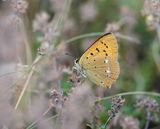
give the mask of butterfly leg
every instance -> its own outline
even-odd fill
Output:
[[[79,71],[79,69],[78,71],[76,66],[73,66],[72,70],[72,74],[70,78],[70,81],[73,83],[78,84],[82,82],[83,75],[82,77],[82,75]]]

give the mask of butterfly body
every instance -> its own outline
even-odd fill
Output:
[[[86,77],[86,73],[84,69],[85,68],[83,68],[79,65],[78,60],[75,60],[74,62],[75,66],[72,68],[76,70],[79,76],[82,76],[86,78],[87,76]]]
[[[74,69],[76,69],[78,74],[86,78],[87,77],[94,83],[101,86],[106,87],[110,87],[114,81],[118,78],[119,74],[119,64],[117,60],[118,60],[118,48],[117,41],[113,34],[111,33],[107,33],[96,40],[84,53],[80,58],[80,59],[75,61],[74,63],[75,63]]]

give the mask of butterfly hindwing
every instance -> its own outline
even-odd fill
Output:
[[[97,65],[92,65],[92,67],[88,67],[86,70],[86,73],[89,79],[96,84],[99,85],[106,87],[112,86],[110,85],[118,78],[119,72],[119,65],[117,61],[113,60],[110,58],[106,58],[105,60],[101,57],[97,57],[101,55],[97,55],[94,60],[95,60],[97,61],[92,61],[89,63],[93,64],[93,62]]]

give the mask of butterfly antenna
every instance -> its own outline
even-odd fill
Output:
[[[76,59],[73,55],[69,53],[66,53],[64,54],[71,57],[75,60]]]

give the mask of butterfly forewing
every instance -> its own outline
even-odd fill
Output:
[[[87,77],[93,82],[98,85],[101,85],[105,87],[109,87],[118,77],[119,73],[119,65],[117,61],[118,52],[118,48],[116,39],[112,33],[109,33],[104,35],[95,41],[85,52],[81,57],[78,62],[79,64],[86,73]]]

